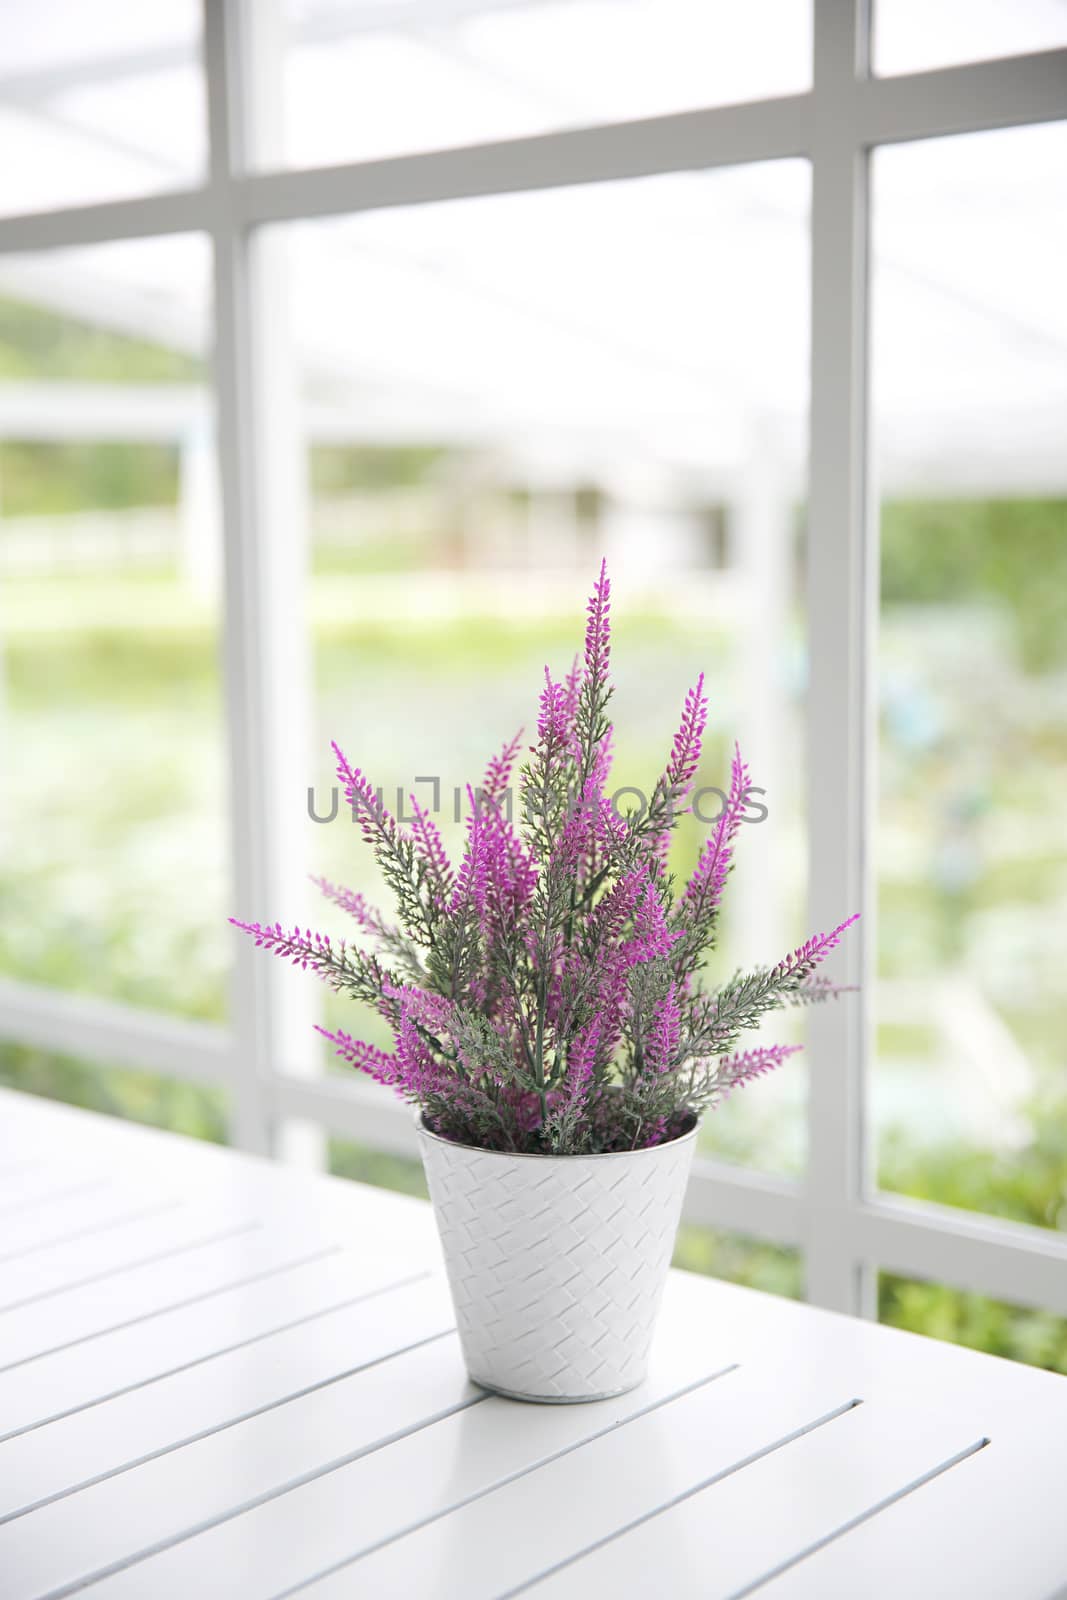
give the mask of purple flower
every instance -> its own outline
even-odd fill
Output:
[[[587,608],[588,617],[586,629],[584,658],[586,671],[589,679],[598,686],[606,683],[610,664],[610,600],[611,588],[604,559],[599,576]]]
[[[513,739],[503,746],[499,754],[492,757],[488,764],[483,782],[481,799],[487,803],[499,806],[507,791],[516,759],[520,750],[523,730],[521,728]]]
[[[582,681],[582,670],[576,655],[564,683],[565,705],[570,724],[573,725],[576,717]]]
[[[320,890],[326,899],[335,904],[353,918],[364,931],[379,937],[390,937],[397,931],[386,924],[380,912],[368,905],[362,894],[331,882],[324,878],[313,876],[311,880]],[[236,924],[242,928],[246,925]]]
[[[590,930],[595,943],[598,947],[618,938],[632,915],[638,900],[648,882],[647,875],[641,868],[632,868],[619,878],[608,893],[596,904],[589,916]]]
[[[563,1103],[567,1110],[573,1114],[582,1106],[592,1085],[601,1036],[602,1020],[600,1016],[594,1016],[576,1035],[569,1048],[566,1069],[563,1080]]]
[[[330,936],[295,927],[287,932],[280,923],[264,926],[257,922],[247,923],[230,917],[230,924],[253,937],[255,944],[283,958],[290,958],[294,964],[317,971],[330,966],[332,959]]]
[[[332,1032],[316,1024],[316,1031],[335,1046],[335,1054],[351,1066],[371,1077],[375,1081],[387,1087],[395,1087],[400,1081],[399,1064],[395,1055],[389,1054],[365,1042],[356,1040],[342,1030]]]
[[[375,789],[361,771],[351,767],[339,745],[331,742],[337,764],[336,770],[354,817],[358,820],[362,832],[370,844],[377,844],[383,837],[393,840],[399,831],[396,821],[384,806],[380,791]]]
[[[479,919],[485,914],[489,874],[491,841],[485,825],[482,808],[477,805],[473,791],[468,784],[467,793],[470,806],[466,847],[448,909],[449,915],[454,917],[472,906]]]
[[[529,905],[537,885],[537,869],[513,826],[498,809],[489,809],[483,825],[487,863],[486,906],[497,932],[502,932],[506,924],[523,916]]]
[[[792,977],[804,980],[832,949],[837,946],[844,931],[859,919],[858,911],[828,933],[814,935],[775,966],[772,970],[774,977]]]
[[[541,693],[537,728],[540,742],[553,751],[562,751],[569,746],[572,735],[573,714],[566,685],[554,683],[548,665],[544,667],[545,686]]]
[[[681,1012],[677,1000],[677,986],[672,981],[665,995],[653,1012],[652,1024],[645,1047],[645,1061],[650,1071],[658,1075],[668,1071],[676,1064],[680,1036]]]
[[[412,794],[410,798],[413,814],[411,830],[416,856],[422,863],[430,880],[433,903],[438,911],[444,911],[448,893],[453,883],[453,872],[438,827]]]
[[[625,832],[625,825],[617,816],[603,790],[602,772],[597,767],[587,780],[580,795],[568,805],[565,823],[555,843],[550,860],[553,866],[560,871],[589,875],[598,854],[608,853],[620,842]]]
[[[287,932],[280,923],[266,925],[229,918],[230,923],[253,938],[256,945],[307,970],[311,970],[337,992],[345,991],[370,1004],[391,1022],[395,1009],[394,1003],[385,993],[385,985],[392,980],[375,956],[350,947],[342,940],[334,947],[329,936],[296,927]]]
[[[403,1002],[396,1031],[397,1080],[411,1097],[423,1103],[447,1094],[449,1087],[447,1069],[436,1057],[421,1033],[410,1004]]]
[[[450,1038],[455,1025],[456,1015],[453,1003],[441,995],[410,985],[389,985],[386,992],[393,998],[399,1001],[401,1006],[419,1025],[443,1039]]]
[[[725,1098],[733,1088],[739,1087],[774,1069],[803,1047],[795,1045],[773,1045],[751,1049],[721,1058],[714,1075],[717,1091],[721,1099]]]
[[[705,678],[701,672],[695,686],[687,693],[681,723],[673,742],[672,751],[665,775],[669,789],[679,799],[688,792],[700,762],[703,734],[706,726],[708,702],[703,692]]]
[[[644,887],[634,911],[634,936],[623,947],[626,953],[628,965],[669,955],[672,945],[682,934],[668,928],[662,901],[654,883],[650,879]]]
[[[668,954],[678,935],[668,930],[660,898],[652,881],[637,869],[621,880],[598,906],[589,924],[597,930],[591,957],[594,973],[595,1013],[600,1021],[598,1043],[610,1061],[617,1048],[622,1034],[629,1001],[629,976],[635,967]],[[569,965],[572,978],[580,972],[586,958],[576,952]]]
[[[740,749],[736,746],[732,763],[730,794],[716,822],[715,829],[704,848],[679,903],[679,912],[689,912],[704,921],[709,919],[718,907],[731,862],[733,841],[742,823],[750,782],[750,773],[741,758]]]

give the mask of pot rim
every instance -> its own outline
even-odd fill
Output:
[[[425,1115],[421,1108],[416,1113],[416,1128],[421,1137],[452,1150],[461,1150],[477,1155],[511,1161],[524,1161],[557,1162],[631,1160],[642,1157],[652,1157],[695,1140],[700,1128],[700,1116],[695,1117],[693,1126],[688,1132],[665,1143],[634,1150],[594,1152],[583,1154],[556,1154],[491,1150],[447,1139],[430,1130],[425,1123]]]

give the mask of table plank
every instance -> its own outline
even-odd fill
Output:
[[[638,1595],[777,1600],[1046,1600],[1067,1581],[1062,1485],[1067,1479],[1067,1383],[1055,1376],[682,1273],[671,1276],[647,1385],[617,1400],[576,1407],[528,1407],[474,1390],[463,1372],[430,1216],[422,1204],[0,1091],[0,1363],[0,1463],[0,1592],[5,1600],[49,1600],[83,1591],[89,1600],[277,1600],[296,1589],[316,1600],[380,1596]]]
[[[0,1569],[4,1574],[4,1600],[28,1600],[44,1594],[59,1595],[152,1549],[164,1549],[193,1530],[204,1529],[328,1469],[330,1463],[348,1461],[485,1398],[466,1378],[453,1333],[392,1356],[390,1350],[409,1338],[400,1306],[392,1312],[391,1336],[356,1344],[353,1358],[365,1368],[326,1382],[308,1393],[217,1432],[0,1527]],[[142,1594],[157,1594],[156,1578],[133,1576]]]
[[[179,1254],[168,1254],[99,1283],[92,1283],[0,1313],[0,1371],[11,1368],[190,1301],[217,1288],[250,1277],[278,1258],[278,1245],[256,1218],[218,1219],[200,1238],[190,1241]]]
[[[362,1237],[360,1255],[370,1275],[368,1286],[439,1266],[440,1257],[432,1224],[424,1206],[329,1179],[310,1184],[304,1175],[227,1151],[63,1108],[33,1106],[25,1113],[19,1097],[0,1092],[4,1134],[10,1140],[14,1125],[49,1126],[48,1158],[58,1169],[77,1158],[115,1176],[127,1194],[140,1195],[142,1206],[167,1205],[176,1193],[195,1197],[195,1203],[164,1211],[153,1227],[149,1219],[19,1257],[0,1267],[0,1438],[41,1417],[27,1414],[19,1391],[10,1410],[4,1403],[5,1375],[72,1347],[193,1304]],[[76,1198],[54,1196],[50,1210],[61,1226],[74,1226],[75,1209],[64,1218],[63,1205],[77,1206]],[[53,1416],[79,1401],[68,1391],[44,1413]],[[62,1283],[61,1262],[68,1267],[68,1283]]]
[[[105,1338],[75,1344],[0,1373],[0,1441],[128,1391],[282,1327],[293,1321],[293,1295],[299,1294],[301,1306],[326,1307],[360,1292],[361,1285],[340,1274],[336,1248],[305,1240],[300,1247],[266,1239],[259,1272],[251,1277],[237,1278],[174,1309],[110,1332]]]
[[[3,1279],[2,1265],[34,1251],[43,1251],[137,1220],[149,1210],[174,1204],[176,1197],[162,1194],[149,1200],[142,1191],[100,1179],[76,1196],[76,1215],[53,1215],[49,1207],[30,1207],[0,1219],[0,1283]]]
[[[218,1356],[409,1279],[413,1273],[427,1270],[418,1262],[384,1252],[355,1257],[326,1244],[308,1258],[317,1241],[309,1239],[296,1246],[287,1241],[265,1240],[262,1269],[256,1277],[237,1280],[175,1309],[111,1332],[107,1336],[60,1350],[0,1374],[0,1442],[118,1396],[130,1393],[173,1373],[189,1370]]]
[[[142,1209],[146,1213],[115,1227],[53,1243],[49,1248],[32,1251],[0,1264],[0,1314],[61,1293],[70,1294],[79,1287],[96,1284],[176,1256],[234,1230],[221,1228],[218,1212],[163,1197],[154,1205]],[[5,1327],[0,1319],[0,1342]]]
[[[66,1204],[76,1205],[79,1197],[106,1183],[106,1175],[103,1171],[76,1167],[73,1171],[49,1161],[33,1165],[28,1172],[20,1173],[16,1170],[0,1183],[0,1229],[4,1228],[10,1220]]]
[[[1067,1518],[1064,1511],[1066,1474],[1063,1447],[1067,1422],[1062,1413],[1044,1417],[1032,1416],[1034,1438],[1029,1452],[999,1447],[995,1431],[990,1446],[959,1469],[949,1472],[799,1561],[759,1590],[760,1600],[852,1600],[878,1575],[879,1594],[941,1600],[1058,1600],[1067,1590]]]
[[[424,1278],[396,1288],[366,1289],[356,1302],[308,1315],[298,1284],[288,1284],[288,1309],[296,1324],[181,1371],[12,1438],[0,1453],[0,1524],[38,1505],[286,1402],[390,1356],[453,1330],[453,1314],[446,1286],[441,1279]],[[0,1553],[7,1547],[0,1531]]]
[[[328,1232],[336,1244],[373,1243],[376,1236],[387,1237],[394,1248],[420,1252],[428,1264],[441,1262],[429,1209],[421,1201],[334,1178],[310,1175],[245,1153],[0,1089],[0,1162],[6,1145],[16,1152],[28,1136],[39,1142],[42,1150],[26,1180],[51,1195],[39,1195],[34,1204],[59,1203],[77,1178],[77,1188],[112,1180],[153,1199],[168,1189],[220,1211],[239,1206],[283,1224],[288,1213],[298,1214],[305,1228]]]
[[[736,1472],[742,1463],[763,1452],[783,1450],[806,1429],[833,1429],[853,1404],[842,1382],[828,1377],[808,1387],[782,1388],[776,1376],[742,1366],[715,1383],[634,1420],[445,1515],[311,1585],[306,1592],[317,1600],[351,1594],[354,1585],[374,1596],[419,1594],[421,1600],[458,1594],[468,1597],[497,1595],[600,1538],[607,1537],[648,1510],[650,1496],[667,1498],[692,1489],[713,1474]],[[609,1593],[594,1587],[585,1594]]]
[[[196,1590],[198,1598],[239,1594],[246,1600],[276,1593],[449,1507],[624,1421],[651,1406],[661,1406],[722,1370],[722,1358],[705,1348],[711,1342],[684,1318],[675,1318],[660,1345],[647,1383],[627,1396],[580,1406],[536,1407],[490,1397],[346,1465],[325,1469],[310,1482],[95,1585],[92,1600],[175,1599]],[[683,1299],[688,1291],[683,1283],[672,1298]]]
[[[805,1548],[950,1463],[959,1466],[982,1446],[958,1417],[922,1415],[901,1431],[899,1397],[887,1396],[860,1404],[834,1421],[702,1488],[679,1486],[675,1504],[668,1494],[661,1509],[638,1510],[631,1526],[592,1549],[597,1531],[575,1519],[570,1550],[562,1550],[555,1573],[550,1560],[540,1564],[546,1578],[525,1577],[518,1565],[492,1586],[478,1582],[464,1592],[471,1596],[528,1593],[539,1600],[573,1600],[593,1594],[670,1595],[672,1600],[730,1600],[761,1587],[767,1575]],[[399,1558],[387,1574],[360,1570],[376,1595],[402,1594],[393,1581],[400,1571]],[[447,1577],[427,1595],[445,1594],[456,1577],[458,1544],[453,1546]],[[534,1550],[524,1572],[536,1574],[540,1567]],[[546,1557],[560,1547],[553,1530]],[[308,1600],[328,1600],[313,1587]],[[865,1593],[861,1584],[852,1597]]]

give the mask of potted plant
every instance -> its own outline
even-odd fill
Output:
[[[739,1036],[773,1008],[824,1000],[838,991],[814,971],[854,917],[769,966],[707,991],[699,984],[700,965],[714,941],[721,897],[750,790],[748,771],[735,751],[729,794],[687,883],[676,893],[665,863],[670,836],[692,794],[707,712],[702,676],[688,694],[670,755],[647,804],[621,818],[606,796],[611,756],[610,583],[603,565],[589,604],[583,658],[560,683],[546,670],[535,741],[521,768],[519,815],[512,821],[509,785],[521,749],[519,735],[490,762],[480,791],[471,791],[465,852],[454,869],[432,817],[412,798],[413,821],[402,828],[366,778],[334,745],[343,790],[398,902],[399,924],[390,923],[359,894],[322,882],[324,893],[354,918],[366,942],[357,947],[306,929],[237,922],[260,946],[315,972],[330,985],[376,1007],[394,1031],[393,1052],[321,1028],[343,1060],[414,1103],[428,1183],[442,1241],[465,1359],[473,1381],[501,1393],[541,1401],[589,1400],[623,1392],[641,1381],[672,1250],[700,1116],[727,1094],[782,1063],[797,1047],[773,1045],[738,1051]]]

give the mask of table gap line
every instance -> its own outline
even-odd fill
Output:
[[[0,1307],[0,1314],[20,1310],[63,1294],[77,1291],[125,1274],[155,1265],[263,1227],[262,1221],[253,1221],[227,1228],[105,1270],[68,1283],[61,1284]],[[8,1370],[0,1366],[0,1371]]]
[[[0,1515],[0,1526],[129,1471],[134,1470],[154,1460],[218,1434],[341,1382],[454,1334],[455,1328],[449,1327],[368,1359],[329,1377],[286,1393],[262,1404],[227,1418],[134,1459],[123,1463],[41,1499],[16,1511]]]
[[[982,1437],[936,1465],[926,1472],[806,1546],[742,1588],[732,1592],[725,1600],[742,1600],[809,1557],[873,1518],[987,1447],[991,1442],[990,1437]]]
[[[0,1182],[4,1181],[11,1177],[20,1176],[28,1171],[37,1170],[47,1165],[47,1156],[42,1154],[41,1156],[33,1159],[14,1163],[10,1165],[0,1166]]]
[[[199,1365],[266,1337],[309,1320],[319,1313],[311,1313],[291,1322],[235,1342],[158,1373],[93,1398],[0,1435],[0,1444],[88,1409]],[[264,1271],[182,1303],[166,1308],[167,1312],[184,1310],[186,1306],[227,1293],[231,1293],[340,1253],[341,1247],[333,1246],[329,1248]],[[132,1324],[123,1324],[106,1332],[117,1332]]]
[[[647,1404],[625,1417],[611,1422],[578,1440],[502,1477],[486,1487],[473,1492],[336,1562],[273,1596],[269,1600],[288,1600],[313,1584],[456,1512],[608,1435],[615,1433],[643,1417],[741,1369],[741,1363],[733,1363],[693,1381]],[[514,1407],[516,1402],[490,1393],[485,1396],[496,1404]]]
[[[491,1398],[486,1392],[469,1396],[336,1460],[302,1474],[286,1483],[192,1526],[105,1566],[83,1575],[41,1595],[37,1600],[59,1600],[148,1560],[238,1517],[283,1496],[360,1459],[438,1423],[458,1413],[484,1403]]]
[[[21,1213],[39,1206],[79,1195],[92,1190],[107,1186],[109,1179],[102,1177],[88,1180],[73,1186],[22,1199],[12,1205],[0,1206],[0,1218]]]
[[[248,1278],[159,1306],[103,1329],[99,1329],[0,1366],[0,1374],[11,1371],[51,1355],[59,1353],[134,1325],[152,1320],[173,1310],[200,1302],[232,1288],[242,1287],[268,1274],[260,1273]],[[237,1230],[238,1234],[254,1230],[260,1224],[251,1224],[245,1229]]]
[[[580,1560],[762,1459],[854,1410],[863,1403],[862,1398],[853,1398],[763,1446],[625,1523],[616,1529],[547,1567],[497,1596],[494,1600],[511,1600]]]
[[[173,1200],[90,1225],[70,1233],[55,1236],[4,1254],[0,1256],[0,1265],[43,1251],[79,1241],[86,1238],[175,1210],[184,1205],[183,1201]]]

